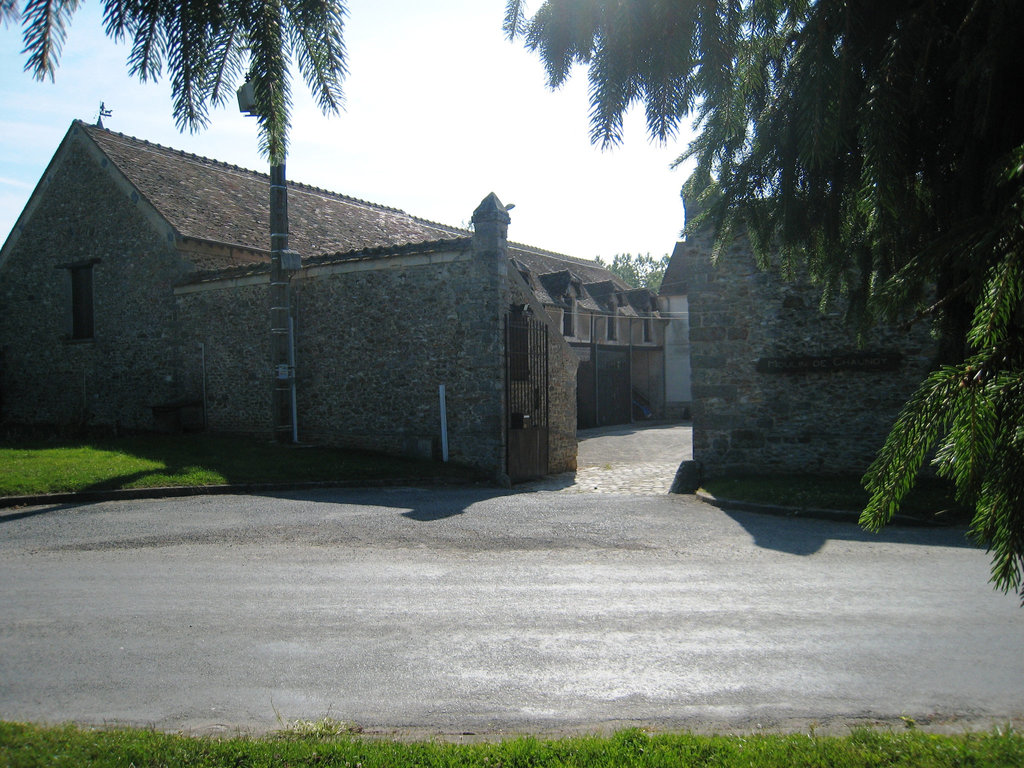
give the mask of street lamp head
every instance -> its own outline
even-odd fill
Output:
[[[257,106],[256,105],[254,91],[254,84],[251,80],[247,80],[237,91],[238,104],[240,112],[249,116],[258,116]]]

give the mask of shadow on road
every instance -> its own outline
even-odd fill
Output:
[[[494,487],[447,487],[445,493],[437,493],[438,488],[425,489],[398,486],[375,489],[322,489],[305,491],[277,492],[268,495],[298,501],[311,501],[319,503],[335,503],[349,505],[361,505],[399,510],[401,516],[416,522],[427,523],[451,518],[465,513],[474,505],[499,496],[508,495],[509,491]]]
[[[877,533],[866,531],[852,519],[848,522],[781,516],[750,512],[723,510],[726,514],[742,526],[759,547],[801,556],[807,556],[816,553],[830,540],[911,544],[960,548],[975,548],[974,544],[969,540],[964,527],[912,527],[896,525],[888,527]]]
[[[0,513],[0,524],[8,523],[40,515],[70,510],[82,506],[79,504],[69,503],[39,507],[35,507],[30,509],[10,512],[4,512]]]

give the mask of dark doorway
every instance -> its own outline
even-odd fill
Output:
[[[630,423],[631,419],[630,404],[630,354],[628,348],[598,348],[595,364],[597,380],[597,426],[605,426]]]

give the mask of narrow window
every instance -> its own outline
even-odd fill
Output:
[[[94,334],[93,313],[93,265],[75,267],[70,270],[72,294],[72,339],[92,339]]]
[[[563,309],[563,336],[570,337],[574,336],[574,313],[571,301],[569,307]]]
[[[644,317],[642,324],[642,334],[643,342],[647,343],[651,341],[651,319],[648,317]]]
[[[59,268],[67,270],[70,289],[69,293],[70,305],[68,309],[68,337],[73,340],[88,340],[94,338],[94,312],[93,267],[99,262],[98,258],[92,260],[60,265]]]
[[[607,340],[617,340],[616,323],[616,317],[612,315],[607,317],[606,336]]]

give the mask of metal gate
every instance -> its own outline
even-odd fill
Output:
[[[529,312],[515,308],[506,318],[506,396],[507,432],[507,472],[513,482],[540,477],[547,473],[548,463],[548,328],[545,323],[532,317]]]
[[[595,345],[584,350],[577,371],[577,429],[584,429],[630,423],[630,378],[631,372],[629,347],[599,347]]]

